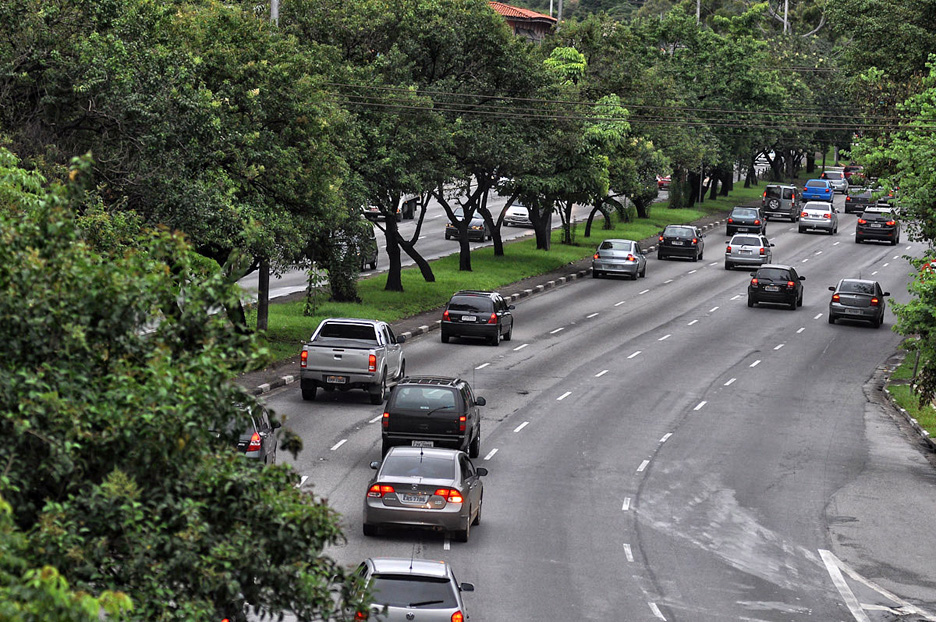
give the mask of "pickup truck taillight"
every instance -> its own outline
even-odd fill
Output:
[[[368,371],[372,372],[376,372],[377,360],[376,355],[370,354],[368,358]]]
[[[307,368],[308,351],[304,349],[301,353],[300,362],[300,367],[303,368]]]
[[[466,416],[462,414],[459,418],[459,431],[463,433],[466,429]]]

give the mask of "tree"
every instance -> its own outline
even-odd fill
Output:
[[[214,264],[203,261],[177,232],[149,231],[118,252],[98,252],[88,245],[75,217],[94,172],[89,161],[75,163],[68,183],[38,192],[28,174],[16,171],[10,153],[0,151],[5,172],[0,178],[25,180],[23,193],[4,182],[0,228],[0,432],[6,439],[0,493],[12,505],[12,520],[27,540],[21,555],[28,567],[54,566],[76,591],[132,593],[134,610],[124,613],[128,620],[180,620],[241,618],[244,603],[267,615],[291,610],[300,620],[312,620],[361,607],[352,597],[355,581],[322,550],[342,540],[337,516],[324,502],[297,488],[299,477],[289,466],[254,467],[232,448],[250,410],[263,407],[230,380],[262,357],[255,337],[238,332],[217,309],[232,303],[241,293]],[[282,442],[295,450],[302,444],[288,432]]]

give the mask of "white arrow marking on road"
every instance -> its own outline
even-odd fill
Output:
[[[557,400],[558,401],[564,400],[564,399],[570,395],[571,395],[571,392],[565,392],[565,393],[558,397]]]
[[[649,465],[650,461],[648,460],[644,460],[639,466],[637,470],[638,473],[644,471],[647,466]]]
[[[347,442],[347,439],[342,439],[337,443],[333,446],[331,447],[331,451],[335,451],[341,447],[341,446]]]
[[[628,562],[633,562],[634,560],[633,554],[630,545],[624,542],[623,546],[625,554],[625,558],[626,558]]]
[[[516,433],[520,431],[524,428],[530,423],[529,421],[525,421],[518,426],[512,432]]]
[[[490,365],[490,363],[484,363],[474,368],[477,370],[479,370],[484,368]]]
[[[491,459],[498,451],[498,449],[496,448],[490,451],[484,458],[485,462]]]
[[[608,370],[602,370],[602,371],[596,374],[595,377],[600,377],[608,373],[610,371]]]

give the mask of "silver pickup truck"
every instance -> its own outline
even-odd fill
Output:
[[[380,404],[386,399],[388,386],[392,386],[405,375],[405,360],[401,346],[406,337],[396,337],[387,323],[373,320],[346,318],[330,318],[322,321],[307,344],[303,346],[300,362],[300,384],[303,400],[314,400],[319,386],[326,391],[358,389],[367,389],[372,405]]]

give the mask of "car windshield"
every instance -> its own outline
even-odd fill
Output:
[[[456,461],[448,457],[443,458],[423,455],[400,455],[388,454],[381,467],[380,478],[407,477],[420,477],[432,479],[455,479],[456,473]]]
[[[839,292],[844,293],[874,294],[874,285],[872,282],[862,281],[855,281],[845,280],[840,283]]]
[[[790,281],[790,275],[787,270],[778,268],[762,268],[756,272],[756,278],[764,280],[777,281]]]
[[[810,180],[806,182],[806,187],[817,187],[822,188],[827,187],[827,182],[824,180]]]
[[[757,218],[757,210],[752,208],[734,208],[732,211],[731,216],[737,218]]]
[[[633,243],[628,241],[610,240],[606,240],[599,247],[600,250],[618,250],[632,252],[633,248]]]
[[[737,236],[731,239],[730,244],[735,245],[761,246],[761,241],[758,237],[750,236]]]
[[[668,226],[664,231],[664,236],[675,237],[694,237],[695,233],[693,229],[689,227]]]
[[[453,410],[456,405],[456,395],[454,389],[431,386],[410,386],[404,385],[394,389],[391,395],[391,408],[429,411],[443,409]]]
[[[452,587],[448,579],[442,578],[384,574],[371,576],[370,590],[376,603],[393,607],[418,607],[430,609],[447,609],[457,607],[457,601]]]

